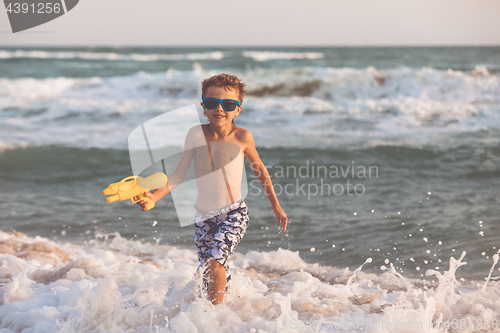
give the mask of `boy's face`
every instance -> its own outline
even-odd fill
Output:
[[[213,110],[205,109],[202,101],[201,105],[204,109],[204,112],[211,124],[220,127],[228,125],[231,125],[232,121],[234,117],[238,116],[243,106],[236,106],[236,109],[233,111],[225,111],[222,107],[221,103],[218,103],[217,107]],[[236,90],[232,89],[227,91],[225,87],[214,86],[210,86],[207,90],[204,97],[212,97],[220,99],[229,99],[238,100],[238,96]]]

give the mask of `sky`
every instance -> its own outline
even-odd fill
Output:
[[[500,45],[500,0],[249,0],[220,0],[214,1],[194,0],[81,0],[77,6],[66,14],[52,21],[25,31],[12,34],[5,8],[0,8],[0,46],[40,45],[45,46],[227,46],[249,45],[256,46],[336,46],[445,45]]]

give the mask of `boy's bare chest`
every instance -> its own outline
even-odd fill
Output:
[[[237,158],[242,158],[240,153],[242,152],[242,148],[237,143],[233,142],[221,142],[216,141],[214,142],[208,142],[206,146],[197,147],[195,150],[195,167],[198,169],[207,169],[216,170],[231,163],[231,162]]]

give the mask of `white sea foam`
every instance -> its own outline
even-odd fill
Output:
[[[320,52],[284,52],[262,51],[245,51],[241,53],[245,58],[250,58],[256,61],[266,61],[280,59],[319,59],[324,58],[324,54]]]
[[[140,54],[138,53],[124,54],[113,52],[108,52],[60,51],[52,51],[30,50],[31,51],[18,50],[12,51],[0,50],[0,59],[26,58],[37,59],[73,59],[96,60],[121,61],[139,61],[143,62],[169,60],[191,60],[195,61],[204,60],[220,60],[224,58],[224,53],[220,51],[193,53],[167,54],[163,53],[159,54]]]
[[[427,275],[437,275],[437,282],[407,279],[393,268],[381,275],[362,272],[362,262],[368,268],[372,260],[360,258],[360,267],[354,271],[305,263],[296,252],[281,249],[269,252],[250,251],[245,255],[236,253],[230,262],[233,272],[233,279],[223,305],[213,306],[197,293],[199,281],[195,274],[198,263],[196,251],[127,240],[117,235],[100,235],[109,240],[95,240],[83,245],[69,243],[57,244],[41,237],[30,238],[20,233],[14,234],[0,232],[0,327],[3,332],[33,331],[42,332],[210,332],[334,332],[336,325],[346,325],[349,332],[399,332],[395,325],[406,325],[406,332],[444,332],[444,325],[454,319],[463,320],[462,332],[475,332],[468,325],[488,322],[490,326],[498,320],[500,305],[496,291],[500,282],[457,282],[456,271],[463,264],[464,252],[459,259],[450,258],[450,269],[442,273],[428,270]],[[434,329],[439,323],[441,330]]]
[[[364,69],[343,68],[257,69],[241,73],[247,84],[248,94],[245,98],[243,111],[237,121],[238,125],[251,129],[258,142],[266,142],[270,146],[321,146],[366,144],[367,133],[371,141],[387,145],[399,144],[412,145],[430,144],[439,135],[439,143],[447,140],[441,136],[456,133],[474,132],[500,128],[500,73],[489,73],[486,68],[479,66],[473,72],[443,71],[430,68],[415,69],[403,68],[381,71],[371,67]],[[125,148],[126,137],[137,125],[162,113],[200,102],[200,82],[205,78],[219,72],[215,70],[205,70],[196,62],[191,71],[182,71],[171,68],[167,72],[154,74],[142,72],[123,77],[95,78],[0,79],[0,120],[8,125],[0,137],[5,143],[50,144],[68,144],[87,147],[108,147]],[[170,133],[175,133],[175,128],[165,128]]]

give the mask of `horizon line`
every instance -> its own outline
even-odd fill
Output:
[[[278,45],[266,44],[257,45],[253,44],[223,45],[212,45],[208,44],[200,45],[179,44],[175,45],[147,44],[143,45],[125,44],[116,45],[110,44],[46,44],[27,44],[19,45],[13,44],[1,45],[0,43],[0,47],[11,48],[15,47],[26,48],[36,47],[57,48],[67,47],[68,48],[78,48],[82,47],[93,48],[146,48],[150,47],[153,48],[184,48],[211,48],[209,47],[217,48],[268,48],[272,47],[277,48],[331,48],[335,47],[342,48],[389,48],[393,47],[408,48],[436,48],[443,47],[441,48],[478,47],[500,47],[500,44],[379,44],[353,44],[355,45],[343,44],[305,45]]]

